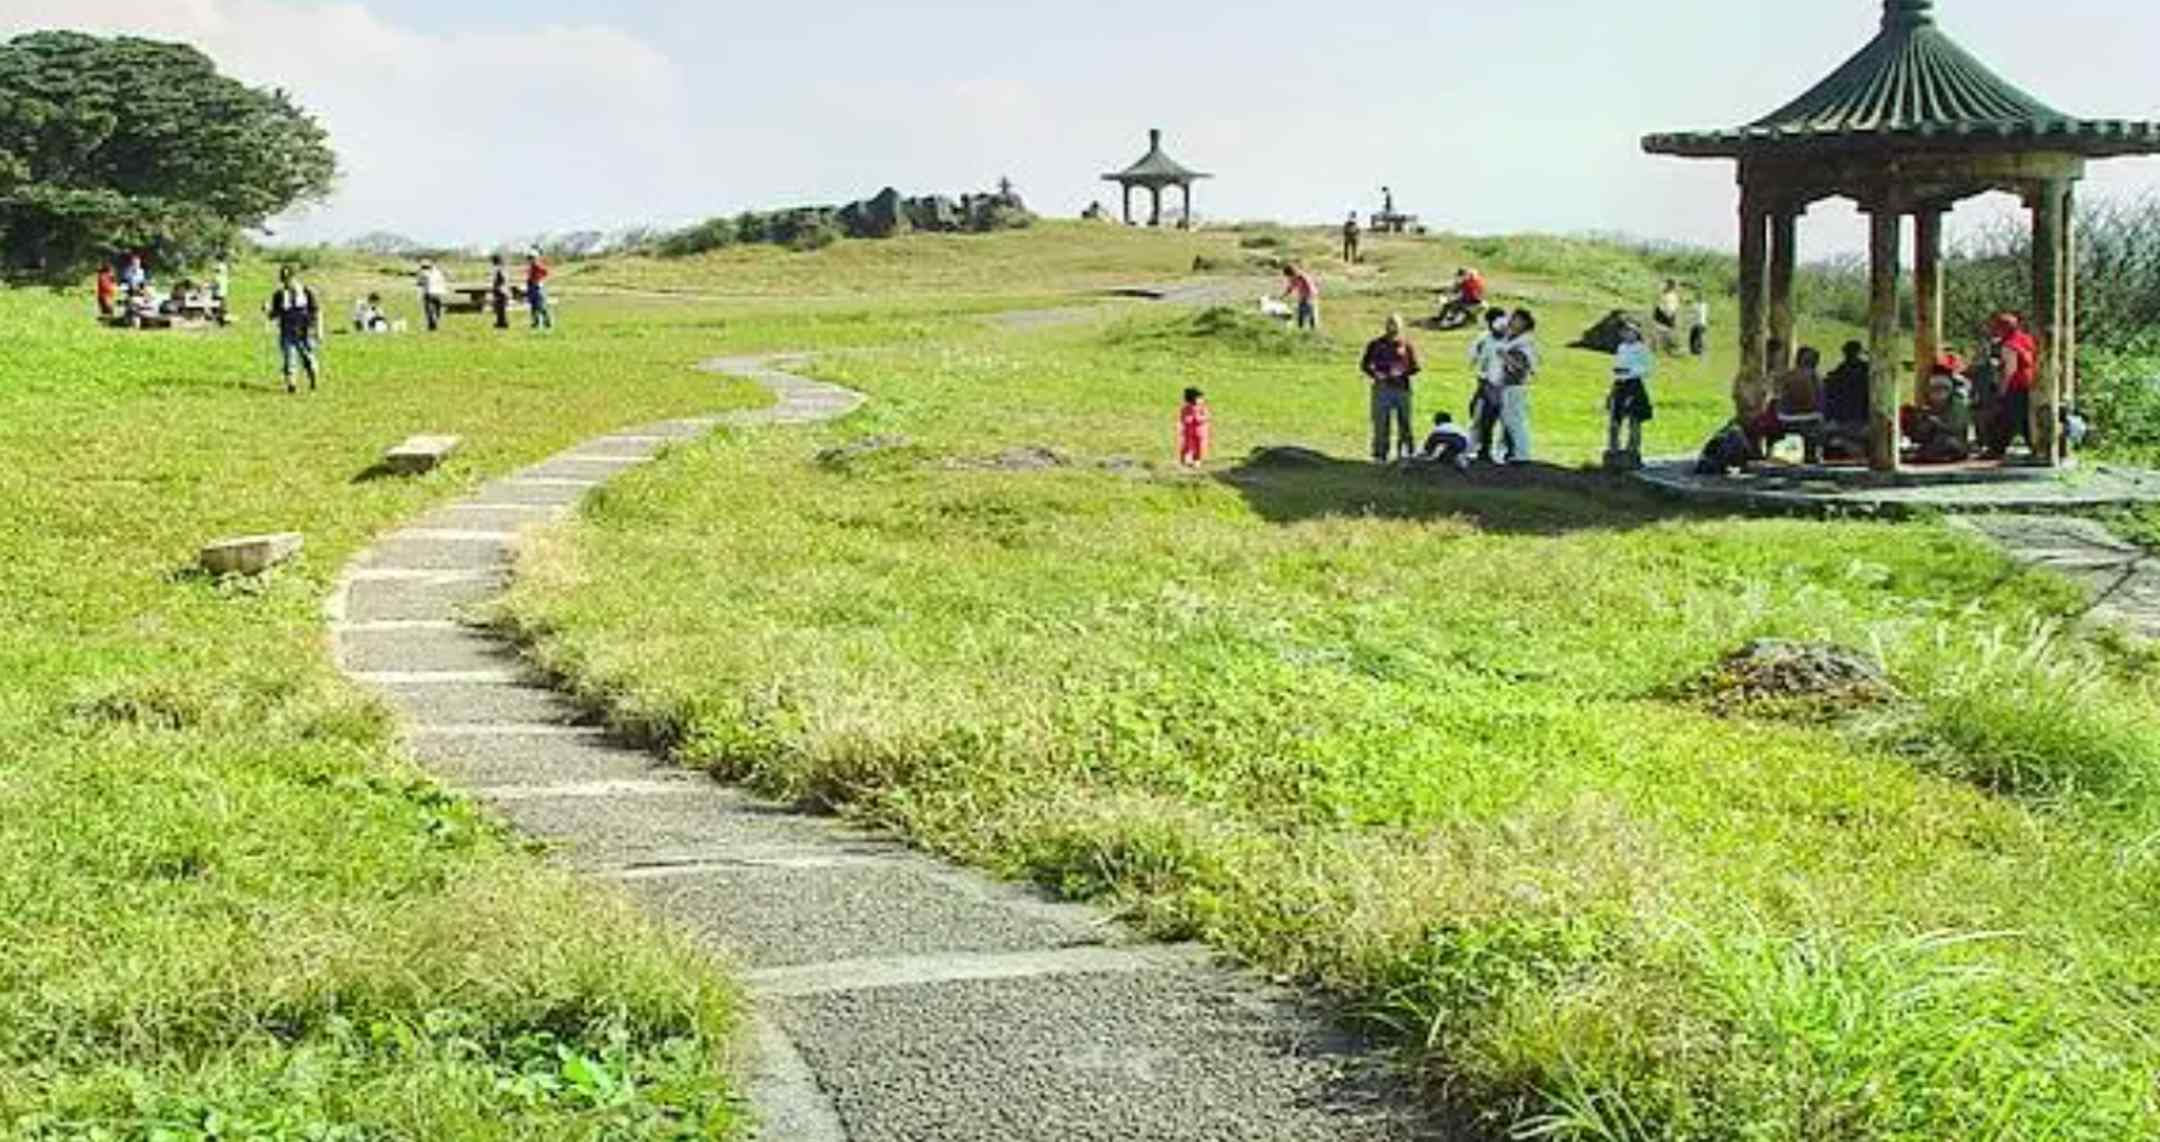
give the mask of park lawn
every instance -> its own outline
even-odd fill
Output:
[[[526,557],[505,617],[546,665],[684,762],[900,828],[934,850],[1116,906],[1159,935],[1201,937],[1267,970],[1317,984],[1399,1038],[1439,1105],[1483,1129],[1569,1138],[2121,1138],[2160,1132],[2151,1079],[2160,1063],[2160,845],[2160,686],[2119,643],[2070,631],[2077,594],[1940,525],[1756,520],[1688,512],[1575,468],[1600,451],[1606,359],[1558,347],[1619,295],[1521,275],[1500,290],[1542,299],[1549,365],[1533,400],[1546,471],[1406,474],[1367,465],[1356,348],[1384,311],[1412,308],[1429,265],[1405,257],[1331,293],[1329,337],[1316,346],[1232,315],[1147,315],[1065,330],[966,336],[820,359],[814,371],[872,396],[863,413],[806,434],[757,432],[713,439],[622,479]],[[1715,716],[1683,691],[1729,651],[1765,636],[1830,641],[1880,659],[1903,698],[1825,725],[1786,714]],[[1730,357],[1666,365],[1651,451],[1691,451],[1723,414]],[[1177,392],[1190,383],[1210,393],[1219,455],[1204,475],[1169,464]],[[1425,409],[1467,395],[1460,335],[1426,335]],[[1061,467],[998,466],[1001,452],[1041,446],[1064,453]],[[1251,456],[1254,447],[1297,443],[1325,451],[1316,461]]]
[[[714,353],[800,343],[903,342],[925,328],[919,319],[814,306],[728,310],[564,292],[557,334],[497,333],[464,316],[439,337],[329,337],[325,391],[293,398],[276,389],[259,321],[212,333],[123,333],[93,327],[85,295],[0,290],[0,527],[10,564],[0,588],[0,783],[0,1135],[34,1137],[522,1138],[731,1136],[742,1122],[728,1074],[738,1003],[726,978],[671,936],[652,930],[615,897],[548,866],[468,803],[434,786],[400,754],[387,713],[336,675],[328,656],[321,605],[339,568],[372,536],[499,473],[622,425],[763,403],[762,392],[691,368]],[[260,581],[215,581],[187,570],[200,543],[218,536],[287,529],[305,533],[303,557]],[[448,468],[419,479],[357,479],[391,443],[421,430],[461,433],[468,443]],[[415,317],[403,270],[343,260],[317,274],[336,324],[362,289],[383,288],[398,316]],[[268,267],[239,266],[243,308],[268,295]]]

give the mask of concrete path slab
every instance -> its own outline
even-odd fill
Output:
[[[2160,557],[2117,536],[2096,520],[2063,515],[1991,515],[1959,518],[1958,524],[1986,537],[2019,562],[2064,574],[2085,588],[2093,600],[2093,616],[2104,622],[2116,623],[2147,639],[2160,639]]]
[[[439,777],[488,802],[503,818],[738,966],[755,1002],[746,1087],[766,1139],[808,1142],[1220,1139],[1247,1142],[1390,1139],[1414,1136],[1372,1054],[1333,1030],[1327,1019],[1241,974],[1209,966],[1203,949],[1147,945],[1102,913],[951,867],[883,836],[760,800],[608,742],[577,705],[527,676],[506,642],[453,620],[501,593],[519,527],[574,504],[587,490],[684,440],[721,427],[754,430],[828,420],[861,406],[861,394],[788,372],[799,356],[708,361],[705,369],[752,378],[775,395],[768,408],[646,425],[588,442],[423,517],[359,555],[327,605],[336,661],[400,715],[414,759]]]

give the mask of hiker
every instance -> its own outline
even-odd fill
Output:
[[[316,349],[321,317],[317,295],[299,280],[298,272],[291,265],[280,269],[280,287],[266,308],[267,316],[277,323],[282,373],[287,393],[295,393],[294,373],[296,359],[305,368],[311,392],[317,388],[320,373]]]
[[[118,291],[118,283],[111,263],[108,261],[100,264],[95,281],[95,293],[98,312],[101,319],[110,320],[115,316],[115,302]]]
[[[1370,381],[1371,451],[1375,463],[1386,463],[1391,455],[1391,428],[1401,455],[1407,459],[1415,453],[1416,446],[1412,425],[1412,381],[1421,369],[1414,345],[1403,335],[1403,323],[1399,315],[1390,314],[1386,320],[1384,334],[1367,345],[1361,363],[1361,370]]]
[[[531,314],[531,327],[536,330],[553,328],[552,314],[547,298],[545,287],[550,272],[537,248],[528,250],[526,276],[526,298]]]
[[[1472,439],[1462,427],[1456,425],[1448,412],[1442,411],[1435,414],[1433,427],[1416,459],[1422,462],[1450,464],[1460,470],[1468,469]]]
[[[1656,328],[1656,348],[1660,353],[1675,353],[1679,344],[1677,328],[1681,299],[1677,281],[1668,278],[1664,283],[1653,310],[1653,321]]]
[[[1342,259],[1347,264],[1356,265],[1360,260],[1360,242],[1361,232],[1357,212],[1352,210],[1342,228]]]
[[[1654,412],[1647,385],[1655,366],[1654,356],[1643,342],[1641,330],[1631,322],[1622,328],[1622,343],[1615,355],[1612,386],[1607,400],[1608,422],[1607,468],[1617,469],[1637,469],[1641,467],[1642,425],[1653,418]],[[1626,430],[1627,448],[1621,449],[1623,424]]]
[[[1711,310],[1709,302],[1698,289],[1694,294],[1693,317],[1689,330],[1688,347],[1690,355],[1697,358],[1704,357],[1707,352]]]
[[[1858,340],[1849,340],[1841,347],[1842,361],[1823,379],[1823,403],[1825,454],[1836,452],[1840,458],[1865,454],[1871,416],[1871,367],[1864,347]]]
[[[1508,315],[1504,309],[1493,307],[1486,310],[1484,316],[1485,333],[1475,340],[1468,350],[1474,373],[1474,389],[1469,411],[1473,437],[1477,443],[1477,459],[1483,463],[1493,463],[1495,437],[1499,434],[1504,372],[1500,349],[1506,340]],[[1512,439],[1507,450],[1512,455]]]
[[[430,260],[423,260],[419,266],[416,281],[421,296],[426,329],[430,332],[438,332],[445,307],[448,291],[447,279],[441,270]]]
[[[1318,331],[1317,309],[1318,287],[1309,273],[1292,264],[1284,264],[1283,271],[1287,285],[1281,297],[1287,300],[1295,300],[1295,328]]]
[[[221,326],[230,324],[230,276],[229,263],[221,256],[214,264],[210,285],[210,301],[214,319]]]
[[[1204,464],[1211,444],[1211,416],[1201,388],[1189,387],[1183,391],[1183,399],[1179,413],[1179,462],[1183,467],[1198,468]]]
[[[511,288],[503,254],[499,253],[491,255],[492,274],[490,285],[490,300],[495,319],[494,329],[507,330],[510,326],[506,315],[511,297]]]
[[[1970,456],[1971,406],[1964,379],[1958,375],[1956,359],[1948,358],[1937,362],[1931,373],[1926,404],[1918,407],[1908,406],[1901,411],[1901,430],[1917,447],[1915,463],[1940,464],[1963,462]]]
[[[2003,312],[1989,323],[1996,356],[2000,363],[1999,394],[1993,417],[1993,435],[1988,442],[1987,457],[1998,460],[2005,457],[2012,439],[2021,439],[2029,450],[2033,448],[2031,421],[2031,392],[2037,376],[2037,342],[2024,328],[2018,314]]]
[[[1499,347],[1502,382],[1500,419],[1508,438],[1508,464],[1517,465],[1531,463],[1533,450],[1530,423],[1529,387],[1541,364],[1534,334],[1537,324],[1534,314],[1528,308],[1518,308],[1508,317],[1507,338]]]

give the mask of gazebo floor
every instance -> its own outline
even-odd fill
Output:
[[[1912,465],[1894,473],[1878,473],[1862,467],[1764,462],[1730,475],[1697,475],[1693,458],[1652,461],[1632,477],[1660,492],[1691,501],[1756,511],[1803,514],[1896,516],[1931,513],[2073,512],[2160,502],[2160,471],[2109,464],[2096,464],[2057,469],[1989,461],[1939,465]]]

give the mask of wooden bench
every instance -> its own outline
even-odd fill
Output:
[[[456,450],[461,442],[461,437],[447,435],[421,435],[408,438],[384,453],[383,468],[398,474],[420,474],[436,468]]]
[[[240,537],[215,541],[205,546],[199,554],[200,566],[213,575],[234,574],[255,575],[296,555],[303,547],[303,536],[289,532]]]

